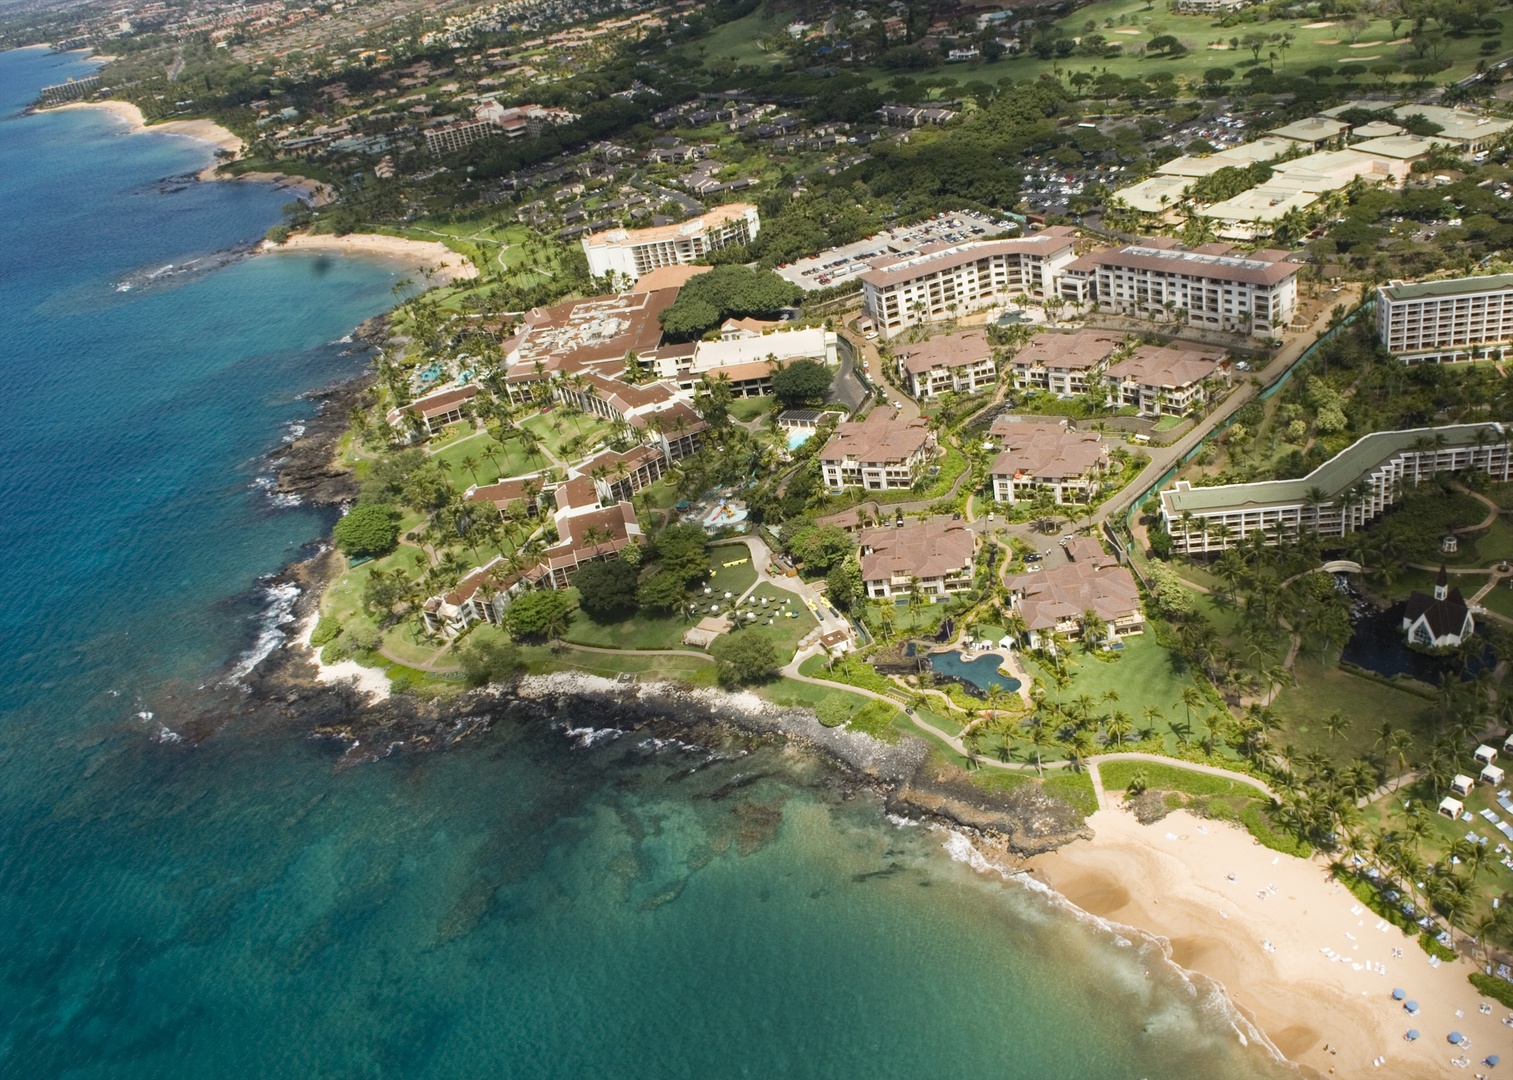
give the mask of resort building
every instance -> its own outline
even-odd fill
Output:
[[[771,329],[764,333],[747,333],[745,327],[732,328],[732,319],[723,331],[721,340],[696,342],[667,346],[641,357],[662,378],[673,382],[682,390],[691,391],[705,378],[725,377],[736,397],[757,396],[770,392],[772,373],[799,359],[809,359],[830,367],[837,363],[837,334],[821,327]],[[789,324],[765,324],[783,328]]]
[[[1012,576],[1008,583],[1014,603],[1027,627],[1030,648],[1053,650],[1056,633],[1073,639],[1084,633],[1086,613],[1091,612],[1105,625],[1101,637],[1109,643],[1126,636],[1143,633],[1144,623],[1138,588],[1131,572],[1103,550],[1097,538],[1077,537],[1066,544],[1067,564]]]
[[[518,401],[539,393],[557,379],[595,369],[609,376],[620,373],[632,353],[641,354],[656,350],[662,338],[660,314],[676,300],[677,286],[657,290],[598,296],[530,309],[514,336],[500,343],[505,356],[505,389],[511,400]]]
[[[896,417],[892,409],[878,407],[864,420],[843,422],[838,425],[819,454],[825,487],[835,494],[848,487],[861,487],[867,490],[908,489],[919,479],[936,450],[936,439],[923,420],[904,421]]]
[[[1509,446],[1513,433],[1497,422],[1368,434],[1302,478],[1193,488],[1186,480],[1160,492],[1162,517],[1178,551],[1187,554],[1223,551],[1254,531],[1260,531],[1268,544],[1307,531],[1323,537],[1342,537],[1359,529],[1401,498],[1402,490],[1442,472],[1480,471],[1499,483],[1513,477]]]
[[[997,383],[997,369],[992,346],[982,332],[974,330],[961,333],[936,336],[918,344],[900,345],[895,351],[900,376],[904,379],[907,390],[915,399],[926,400],[947,392],[972,393],[989,388]]]
[[[1089,393],[1091,382],[1100,376],[1113,356],[1124,346],[1124,336],[1118,333],[1090,330],[1081,330],[1071,333],[1041,332],[1015,354],[1009,365],[1014,386],[1017,390],[1048,392],[1060,398],[1069,398]]]
[[[490,485],[473,485],[466,490],[464,497],[470,501],[492,503],[502,517],[537,517],[540,511],[540,497],[551,479],[545,474],[537,473],[504,479]]]
[[[1505,347],[1513,343],[1513,273],[1412,283],[1396,281],[1377,289],[1377,335],[1392,356],[1408,363],[1431,362],[1442,363],[1484,358],[1501,359]]]
[[[1297,275],[1301,267],[1284,252],[1263,250],[1244,254],[1229,253],[1222,245],[1211,245],[1202,250],[1186,250],[1167,239],[1158,238],[1096,254],[1096,300],[1100,310],[1160,322],[1174,321],[1201,328],[1245,332],[1258,337],[1275,337],[1290,323],[1297,306]]]
[[[1441,129],[1431,138],[1452,144],[1462,152],[1473,153],[1488,150],[1513,128],[1513,121],[1441,106],[1410,104],[1395,108],[1393,113],[1402,121],[1418,114]]]
[[[469,572],[448,592],[428,598],[421,608],[422,620],[428,632],[451,640],[479,621],[498,626],[512,599],[526,588],[521,575],[508,573],[505,558],[497,556],[488,563]]]
[[[1267,132],[1271,136],[1287,140],[1307,147],[1312,150],[1319,150],[1331,143],[1342,140],[1350,130],[1350,125],[1346,122],[1323,116],[1311,116]]]
[[[909,326],[945,320],[1005,301],[1018,293],[1041,297],[1055,295],[1058,270],[1074,260],[1070,229],[1055,226],[1029,237],[925,248],[913,255],[873,264],[874,268],[862,275],[864,311],[884,339]]]
[[[1458,589],[1449,588],[1447,570],[1442,566],[1435,584],[1432,596],[1416,590],[1410,594],[1402,621],[1402,627],[1408,644],[1431,648],[1454,648],[1475,633],[1475,624],[1471,612]]]
[[[942,597],[969,589],[972,585],[974,569],[975,535],[961,524],[924,521],[897,528],[874,528],[861,531],[858,538],[862,579],[868,596],[874,600],[906,596],[916,589],[925,596]]]
[[[659,447],[642,445],[623,452],[606,450],[580,464],[569,469],[569,476],[586,476],[592,481],[599,499],[604,503],[629,502],[633,496],[665,475],[669,460]]]
[[[480,388],[475,385],[470,384],[459,387],[454,387],[419,398],[404,407],[390,409],[385,418],[391,426],[400,427],[407,423],[413,424],[419,432],[429,436],[438,434],[450,424],[461,422],[467,418],[467,403],[477,396]]]
[[[590,371],[558,384],[557,391],[559,398],[585,412],[618,424],[622,423],[654,438],[648,440],[660,443],[669,460],[676,461],[696,451],[708,426],[692,407],[666,382],[656,382],[637,385],[610,378],[596,371]]]
[[[1223,352],[1176,344],[1169,346],[1142,346],[1123,359],[1109,366],[1103,374],[1108,393],[1107,402],[1113,408],[1135,407],[1141,416],[1152,417],[1187,414],[1203,406],[1213,385],[1228,381],[1228,368]]]
[[[661,267],[695,262],[712,252],[730,246],[748,243],[758,235],[760,226],[758,209],[753,204],[734,203],[717,207],[701,215],[679,223],[634,230],[618,228],[592,234],[582,240],[592,277],[602,277],[612,273],[625,281],[634,282],[642,275]]]
[[[1035,496],[1041,490],[1052,492],[1056,504],[1092,502],[1098,492],[1100,479],[1109,469],[1109,452],[1098,433],[1071,431],[1067,422],[1037,422],[1008,417],[994,423],[989,436],[1002,445],[990,469],[994,497],[998,502],[1012,503]]]

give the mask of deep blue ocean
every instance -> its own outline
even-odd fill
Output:
[[[888,822],[873,797],[839,792],[823,765],[776,746],[727,760],[634,735],[576,743],[560,729],[507,718],[454,750],[334,771],[334,751],[311,739],[294,715],[285,729],[223,727],[204,740],[169,741],[137,712],[171,685],[182,695],[257,649],[271,605],[264,579],[322,535],[330,521],[300,506],[277,506],[258,485],[266,455],[311,408],[300,395],[357,372],[366,361],[340,339],[390,303],[397,266],[302,256],[256,257],[152,285],[143,276],[259,238],[289,197],[262,184],[162,183],[208,162],[207,146],[158,133],[133,134],[97,110],[20,116],[37,87],[89,70],[84,60],[32,50],[0,54],[0,885],[0,1077],[83,1080],[166,1078],[948,1078],[1258,1080],[1283,1074],[1259,1049],[1241,1047],[1220,1001],[1169,972],[1151,950],[1067,915],[1051,898],[985,878],[945,851],[946,833]]]

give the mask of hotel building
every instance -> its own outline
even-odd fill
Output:
[[[1377,289],[1377,335],[1392,356],[1409,363],[1465,361],[1490,353],[1501,359],[1501,349],[1513,343],[1513,273],[1414,283],[1393,282]]]

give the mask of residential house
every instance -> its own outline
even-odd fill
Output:
[[[1142,633],[1145,626],[1138,588],[1132,574],[1112,556],[1105,553],[1096,538],[1077,537],[1067,543],[1068,563],[1014,576],[1008,581],[1013,601],[1027,627],[1030,648],[1054,649],[1053,634],[1076,638],[1083,634],[1085,614],[1091,610],[1105,625],[1104,640],[1110,642],[1122,637]]]

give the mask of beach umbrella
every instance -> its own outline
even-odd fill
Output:
[[[1416,1015],[1419,1011],[1419,1006],[1417,1002],[1409,999],[1404,1005],[1405,1011],[1410,1015]]]
[[[1420,1036],[1420,1032],[1416,1029],[1409,1029],[1406,1033],[1406,1039],[1409,1041],[1416,1041]]]
[[[1497,1055],[1491,1055],[1484,1059],[1484,1064],[1490,1067],[1495,1067],[1500,1061],[1500,1057]]]
[[[1400,988],[1395,988],[1392,992],[1392,998],[1395,1000],[1400,1001],[1405,999],[1406,995],[1405,991]]]
[[[1464,1041],[1464,1037],[1459,1031],[1452,1031],[1447,1038],[1449,1042],[1454,1045],[1459,1045]]]

